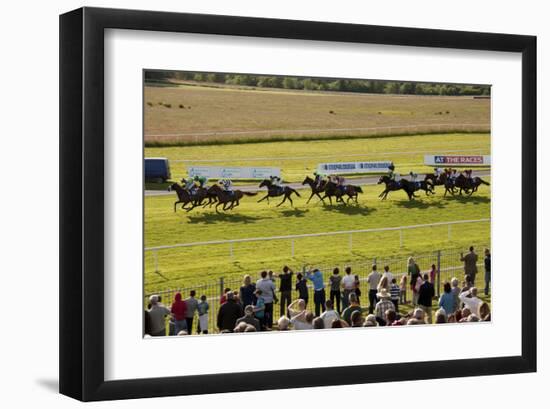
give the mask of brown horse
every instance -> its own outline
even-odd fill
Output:
[[[222,210],[226,211],[232,209],[240,204],[240,200],[245,196],[254,196],[258,193],[254,192],[246,192],[239,190],[235,190],[231,192],[223,190],[219,185],[213,185],[207,190],[213,194],[217,197],[218,202],[215,207],[216,212],[219,212],[218,207],[223,204]]]
[[[195,199],[191,193],[185,189],[177,183],[174,183],[168,187],[168,192],[173,190],[177,193],[178,199],[174,204],[174,212],[176,212],[176,205],[183,202],[182,209],[189,211],[191,210],[196,206],[194,205]],[[190,208],[185,207],[188,203],[192,204]]]
[[[309,198],[306,203],[307,204],[309,203],[312,198],[316,195],[320,200],[324,202],[323,198],[320,193],[324,192],[324,191],[326,187],[326,180],[322,180],[318,186],[313,179],[307,175],[306,177],[302,183],[302,185],[309,185],[312,191],[312,192]]]
[[[291,196],[293,193],[300,197],[300,194],[294,189],[288,186],[281,186],[281,187],[273,185],[272,181],[268,179],[265,179],[260,183],[259,187],[267,187],[268,191],[267,190],[267,195],[257,201],[260,202],[267,199],[269,204],[269,197],[273,197],[284,196],[283,200],[276,206],[278,207],[284,203],[288,199],[293,207],[293,202]]]
[[[336,199],[336,202],[340,202],[344,204],[349,203],[349,199],[354,199],[357,204],[358,202],[358,194],[363,192],[360,186],[351,185],[347,185],[339,186],[335,183],[331,181],[328,181],[325,186],[324,190],[325,194],[321,199],[322,200],[328,198],[331,205],[332,205],[332,199],[333,195]],[[346,202],[344,202],[343,197],[345,195],[349,196]]]

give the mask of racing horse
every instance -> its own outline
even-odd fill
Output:
[[[459,188],[459,195],[462,195],[463,191],[466,195],[471,196],[475,192],[476,192],[481,184],[487,185],[489,186],[490,184],[479,177],[475,177],[471,179],[471,180],[462,174],[461,174],[454,180],[454,184],[450,179],[445,186],[446,190],[444,196],[446,196],[446,193],[449,192],[453,195],[456,193],[455,188]]]
[[[382,191],[378,197],[382,199],[382,200],[386,200],[388,193],[392,191],[405,190],[410,200],[410,195],[401,182],[402,181],[397,181],[390,179],[390,177],[386,175],[381,175],[377,183],[380,184],[384,183],[386,188]],[[410,192],[413,194],[415,192]]]
[[[258,192],[249,192],[238,190],[231,191],[231,192],[223,190],[219,185],[213,185],[207,190],[212,194],[216,196],[218,202],[215,207],[216,212],[218,212],[219,214],[218,207],[223,204],[222,211],[230,210],[240,205],[240,200],[245,196],[255,196]]]
[[[320,193],[324,192],[324,191],[326,187],[326,180],[322,180],[318,186],[313,179],[307,175],[306,177],[302,183],[302,185],[306,185],[306,184],[310,186],[312,192],[309,198],[306,203],[307,205],[313,197],[313,196],[317,196],[320,200],[324,202],[324,200]]]
[[[174,183],[168,187],[168,191],[174,190],[178,196],[178,200],[174,204],[174,212],[176,212],[176,207],[178,203],[183,203],[182,208],[188,211],[192,210],[195,206],[194,203],[196,199],[189,191],[185,189],[177,183]],[[186,208],[186,205],[190,203],[191,204],[191,208]]]
[[[325,194],[321,199],[324,203],[324,198],[328,198],[331,205],[332,205],[332,196],[336,197],[336,202],[340,202],[344,204],[349,203],[349,200],[354,199],[357,204],[358,202],[358,194],[363,192],[360,186],[353,185],[349,185],[339,186],[335,183],[331,181],[328,181],[325,186],[324,190]],[[343,197],[345,195],[349,196],[346,202],[344,202]]]
[[[430,181],[421,181],[413,182],[406,179],[402,179],[398,182],[391,179],[386,175],[384,175],[379,178],[378,184],[384,183],[386,186],[385,190],[378,196],[383,200],[385,200],[390,191],[404,190],[410,200],[416,197],[415,193],[417,190],[421,190],[425,191],[426,195],[433,194],[435,193],[432,185]]]
[[[267,187],[267,194],[262,198],[257,203],[264,201],[262,200],[267,200],[269,204],[269,197],[275,197],[284,196],[283,200],[276,206],[278,207],[284,203],[288,199],[293,207],[293,202],[290,196],[294,193],[299,197],[301,196],[296,190],[287,186],[277,186],[273,185],[272,181],[268,179],[264,179],[259,185],[260,188]]]

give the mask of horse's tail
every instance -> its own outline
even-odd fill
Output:
[[[291,192],[295,193],[298,197],[301,197],[297,190],[290,188],[288,188],[292,191]]]
[[[243,193],[242,191],[243,195],[250,196],[256,196],[258,192],[253,192],[243,191]]]
[[[483,184],[490,186],[490,183],[487,182],[480,178],[479,179],[480,183]]]
[[[356,192],[361,193],[363,193],[363,191],[361,187],[359,186],[353,186],[353,188],[354,188]]]

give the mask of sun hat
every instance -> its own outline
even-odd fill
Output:
[[[391,298],[391,294],[389,293],[388,292],[386,288],[383,288],[375,295],[379,298]]]

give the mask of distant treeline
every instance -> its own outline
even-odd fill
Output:
[[[490,95],[490,86],[484,85],[466,85],[393,81],[310,78],[277,76],[268,76],[241,74],[233,74],[163,71],[145,71],[145,81],[166,81],[177,80],[203,82],[207,83],[266,88],[278,88],[285,89],[331,91],[388,94],[429,95]]]

